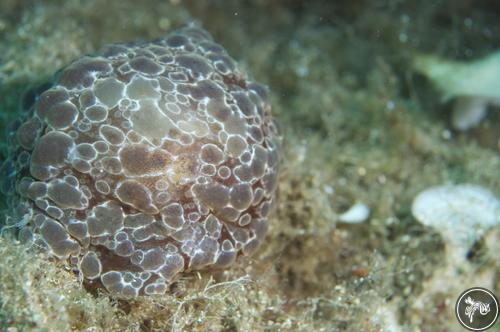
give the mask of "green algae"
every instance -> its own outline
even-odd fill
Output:
[[[91,330],[100,331],[209,330],[232,331],[269,330],[348,330],[380,331],[390,325],[382,319],[392,312],[402,330],[454,330],[457,325],[453,311],[454,294],[438,294],[431,300],[429,311],[414,311],[411,304],[415,297],[425,292],[426,283],[443,260],[443,244],[438,234],[416,222],[410,213],[412,198],[420,191],[435,184],[468,182],[483,185],[500,196],[498,125],[498,118],[491,114],[478,129],[465,133],[450,131],[446,109],[428,82],[411,71],[412,56],[423,52],[464,59],[490,53],[500,26],[491,14],[496,4],[478,5],[471,1],[441,1],[432,6],[416,1],[357,1],[329,5],[324,2],[240,1],[132,2],[66,1],[45,3],[5,1],[0,6],[0,110],[2,135],[7,121],[14,118],[26,89],[47,80],[51,74],[73,59],[110,42],[155,38],[193,16],[259,80],[267,83],[272,90],[273,114],[279,119],[286,135],[279,201],[266,242],[253,258],[244,260],[227,272],[191,274],[174,285],[167,296],[129,301],[111,299],[104,294],[87,292],[73,273],[7,239],[0,238],[0,327],[21,330]],[[371,208],[370,220],[362,225],[338,225],[337,216],[358,200]],[[500,262],[480,242],[472,256],[473,271],[490,270],[500,275]]]

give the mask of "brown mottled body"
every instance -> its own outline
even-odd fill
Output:
[[[262,86],[247,79],[221,46],[213,42],[209,34],[200,28],[190,26],[177,30],[164,38],[146,43],[109,45],[93,56],[84,56],[60,72],[51,88],[42,93],[9,137],[9,158],[2,166],[2,190],[7,196],[10,211],[5,224],[18,226],[21,241],[37,243],[81,272],[87,282],[99,282],[112,293],[127,296],[164,293],[167,285],[184,271],[228,266],[241,254],[251,254],[263,239],[267,228],[267,217],[275,198],[278,171],[280,138],[271,116],[268,98]]]

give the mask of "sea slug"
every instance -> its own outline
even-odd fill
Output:
[[[108,45],[94,55],[82,57],[57,73],[52,86],[38,97],[9,134],[7,157],[1,168],[2,191],[7,198],[8,211],[3,230],[16,229],[18,239],[47,249],[52,256],[64,260],[91,285],[105,287],[110,293],[126,297],[164,293],[168,285],[185,271],[228,267],[241,254],[251,254],[263,240],[268,226],[268,215],[275,202],[280,154],[281,135],[272,117],[267,90],[261,85],[248,79],[222,46],[215,43],[207,32],[197,26],[189,25],[151,42]]]

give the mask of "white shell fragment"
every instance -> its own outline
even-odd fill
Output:
[[[487,114],[488,100],[483,98],[471,97],[459,97],[454,101],[453,110],[452,114],[451,121],[453,128],[459,130],[464,131],[472,128],[477,126]]]
[[[412,213],[415,218],[423,224],[431,227],[440,232],[447,244],[451,245],[455,250],[459,250],[461,254],[465,255],[470,247],[490,228],[500,224],[500,201],[489,191],[477,185],[465,184],[460,185],[446,185],[433,187],[426,190],[417,195],[412,204]]]
[[[370,214],[370,210],[369,207],[364,204],[360,202],[353,204],[346,212],[345,212],[339,216],[339,221],[344,223],[353,224],[357,224],[362,223],[367,220]]]

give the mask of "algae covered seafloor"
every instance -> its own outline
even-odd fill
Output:
[[[412,198],[428,187],[448,183],[474,183],[500,195],[499,112],[493,108],[479,126],[463,133],[450,129],[450,103],[442,103],[429,81],[412,71],[411,61],[418,54],[429,54],[465,61],[486,55],[500,48],[500,24],[496,17],[500,7],[495,1],[263,1],[52,1],[1,1],[0,5],[0,127],[4,138],[9,120],[15,119],[18,108],[30,98],[28,91],[51,79],[52,74],[74,59],[111,42],[154,39],[192,19],[201,23],[255,79],[270,86],[274,116],[280,120],[285,136],[279,199],[265,243],[253,257],[243,259],[228,271],[193,273],[174,283],[166,296],[121,300],[85,291],[77,275],[65,269],[62,262],[52,262],[6,238],[0,238],[0,329],[11,331],[181,331],[185,330],[256,331],[455,331],[460,329],[453,310],[457,296],[468,287],[483,285],[498,294],[500,287],[500,230],[497,226],[476,242],[462,261],[451,260],[439,232],[419,223],[411,214]],[[361,224],[341,224],[338,216],[355,203],[362,202],[370,208],[370,218]]]

